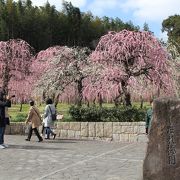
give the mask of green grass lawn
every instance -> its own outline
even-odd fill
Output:
[[[23,104],[22,106],[22,110],[20,113],[20,104],[12,104],[11,108],[9,108],[9,114],[11,117],[11,121],[13,122],[22,121],[20,122],[25,121],[26,118],[30,107],[29,104]],[[58,114],[62,114],[64,115],[64,119],[66,119],[66,120],[70,118],[69,114],[68,113],[68,112],[70,105],[61,103],[62,104],[58,104],[57,109]],[[44,104],[40,106],[37,106],[39,109],[42,115],[43,113],[45,108],[45,104]]]
[[[14,122],[24,122],[26,118],[30,107],[29,104],[23,104],[21,113],[20,110],[20,104],[12,104],[12,106],[13,107],[9,108],[9,114],[11,117],[11,121]],[[63,103],[59,103],[57,107],[57,110],[58,114],[63,114],[64,116],[63,120],[60,121],[70,121],[71,119],[71,117],[68,112],[71,105],[72,104]],[[38,107],[41,113],[42,114],[43,114],[45,106],[45,104],[42,104],[40,107],[38,104],[37,108]],[[110,107],[108,108],[114,107],[114,104],[110,103],[105,103],[104,102],[103,107]],[[140,103],[139,102],[135,102],[134,104],[133,102],[133,106],[136,106],[138,108],[140,107]],[[143,106],[147,108],[151,106],[150,105],[148,102],[145,102]],[[97,105],[98,107],[98,104]]]

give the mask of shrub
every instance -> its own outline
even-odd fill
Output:
[[[95,121],[99,122],[108,121],[127,122],[133,122],[144,121],[146,109],[137,109],[136,107],[132,107],[108,108],[102,108],[94,106],[89,107],[85,107],[71,106],[69,110],[69,113],[74,121]]]
[[[27,118],[27,114],[18,113],[12,120],[14,122],[25,122],[26,118]]]

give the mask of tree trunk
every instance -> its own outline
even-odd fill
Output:
[[[9,65],[6,65],[3,71],[4,71],[2,79],[2,84],[3,82],[2,89],[4,93],[5,91],[5,94],[8,94],[8,86],[10,79],[10,70],[8,66]]]
[[[143,107],[143,105],[144,101],[142,96],[140,96],[140,103],[141,101],[140,106],[141,110]]]
[[[19,112],[22,112],[23,101],[21,101],[20,106]]]
[[[127,83],[124,81],[122,81],[121,84],[124,96],[125,104],[127,106],[132,106],[131,101],[131,96],[127,89]]]
[[[157,97],[160,97],[160,88],[158,86]]]
[[[54,103],[55,103],[56,94],[54,93],[52,93],[52,96],[51,96]]]
[[[90,106],[89,102],[87,98],[85,98],[85,102],[88,108]]]
[[[78,94],[77,99],[77,104],[78,106],[82,106],[82,101],[83,97],[82,92],[83,87],[82,83],[82,79],[80,79],[77,83]]]
[[[119,97],[120,98],[122,94],[120,88],[120,86],[118,89],[119,95],[117,95],[113,100],[116,108],[117,107],[120,105]]]
[[[113,99],[115,106],[116,107],[118,107],[120,105],[119,98],[121,96],[119,96]]]
[[[99,106],[102,108],[103,101],[102,96],[100,93],[98,94]]]
[[[117,99],[114,99],[114,102],[116,109],[119,105],[119,103]]]
[[[125,102],[126,104],[124,105],[128,106],[132,106],[131,101],[131,96],[129,92],[125,93]]]
[[[60,94],[58,93],[59,94],[55,97],[54,101],[55,107],[57,107],[59,100],[59,98]]]
[[[96,104],[96,98],[94,98],[93,101],[92,100],[94,107]]]
[[[47,92],[43,91],[42,98],[45,103],[46,100],[46,93]]]

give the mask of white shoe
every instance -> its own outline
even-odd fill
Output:
[[[4,149],[6,148],[2,145],[0,145],[0,149]]]
[[[2,144],[2,146],[5,146],[3,147],[8,148],[10,146],[6,144]]]

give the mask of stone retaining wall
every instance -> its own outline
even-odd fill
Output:
[[[5,134],[12,135],[17,135],[17,134],[21,135],[25,135],[25,127],[26,129],[25,123],[21,122],[23,123],[18,122],[20,123],[15,123],[11,122],[10,126],[6,126],[6,130]]]
[[[142,142],[146,141],[145,128],[145,122],[61,122],[57,123],[57,125],[56,132],[60,138],[66,138],[87,139],[95,139],[99,140],[99,139],[112,141],[131,142]]]
[[[77,139],[86,139],[105,140],[111,141],[132,142],[143,142],[147,140],[145,133],[145,122],[58,122],[56,126],[55,131],[56,132],[58,137],[62,138]],[[21,135],[25,134],[25,127],[24,123],[11,123],[11,126],[7,127],[6,132],[6,134],[21,134]]]

